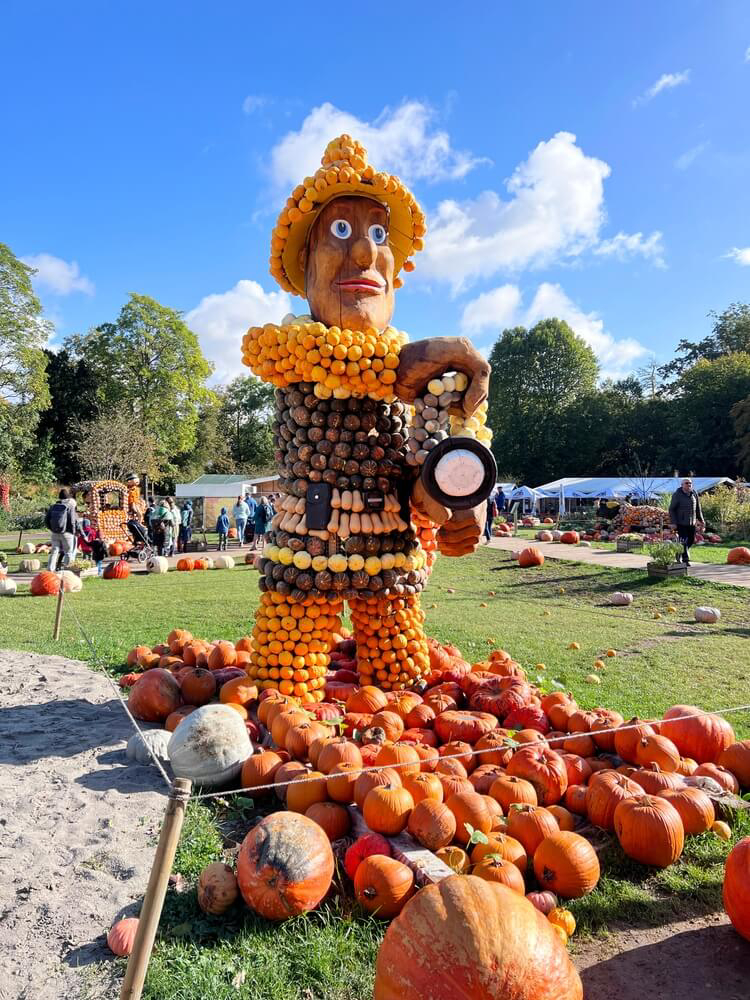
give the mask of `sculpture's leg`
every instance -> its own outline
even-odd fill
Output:
[[[253,631],[254,645],[248,672],[261,689],[277,688],[281,693],[298,697],[303,701],[322,701],[324,696],[325,675],[330,662],[329,652],[332,634],[340,629],[341,601],[331,602],[324,598],[308,598],[300,602],[270,590],[261,594]]]
[[[429,672],[429,654],[423,627],[425,616],[419,605],[419,596],[368,598],[354,598],[350,600],[351,617],[357,646],[358,670],[362,684],[371,684],[384,689],[404,689],[417,685],[421,677]]]

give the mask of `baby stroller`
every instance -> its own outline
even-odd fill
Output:
[[[144,563],[156,553],[149,540],[144,527],[141,523],[133,519],[129,519],[126,523],[127,528],[133,538],[133,546],[123,555],[128,559],[137,559],[139,563]]]

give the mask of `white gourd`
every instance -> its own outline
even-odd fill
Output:
[[[17,588],[16,582],[12,578],[5,576],[0,576],[0,596],[11,596],[15,595]]]
[[[164,574],[168,572],[169,564],[167,558],[162,556],[152,556],[147,562],[146,566],[149,573],[158,574]]]
[[[235,564],[234,558],[228,555],[219,555],[213,560],[214,568],[218,570],[225,569],[230,569],[234,568]]]
[[[719,608],[707,606],[699,606],[695,608],[694,615],[696,622],[705,623],[717,623],[721,617],[721,612]]]
[[[612,594],[610,600],[610,604],[618,606],[627,606],[633,603],[634,597],[632,593],[618,591]]]
[[[236,711],[223,704],[209,704],[201,707],[186,717],[173,733],[168,746],[169,758],[176,777],[188,778],[197,784],[208,787],[225,784],[238,775],[244,762],[253,750],[244,722]]]

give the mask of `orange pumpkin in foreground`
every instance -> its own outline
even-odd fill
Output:
[[[600,864],[596,853],[590,843],[580,835],[565,831],[560,831],[544,839],[534,853],[533,863],[534,871],[542,888],[548,890],[565,899],[578,898],[592,891],[597,885],[600,875]]]
[[[405,904],[414,892],[414,875],[409,867],[393,858],[375,854],[365,858],[357,867],[354,878],[354,889],[357,900],[367,911],[385,919],[391,919],[401,912]]]
[[[246,836],[240,848],[237,863],[237,878],[240,891],[247,905],[268,920],[283,920],[315,908],[329,890],[334,870],[334,859],[328,837],[318,824],[304,815],[280,811],[265,817]]]
[[[107,937],[107,944],[109,948],[116,956],[125,957],[130,955],[134,944],[139,922],[139,918],[135,917],[126,917],[116,922],[109,931]]]
[[[138,719],[149,722],[162,722],[181,705],[182,698],[179,684],[170,672],[161,668],[154,668],[143,673],[129,691],[128,706],[133,715]]]
[[[458,997],[488,1000],[583,1000],[582,983],[552,925],[518,891],[471,876],[453,876],[422,889],[407,904],[388,929],[378,952],[375,977],[374,1000],[398,1000],[427,997],[431,1000],[454,1000]]]
[[[659,732],[674,743],[682,756],[692,758],[700,764],[716,762],[723,750],[735,742],[734,732],[730,724],[719,715],[705,715],[700,708],[688,705],[676,705],[664,712],[664,721],[659,724]]]
[[[723,888],[723,901],[726,912],[738,933],[750,942],[750,837],[747,837],[737,843],[730,853],[726,861]]]
[[[644,864],[662,868],[666,868],[680,857],[684,844],[684,829],[679,813],[666,799],[651,795],[645,795],[625,800],[617,806],[614,816],[614,829],[621,846],[628,856]]]

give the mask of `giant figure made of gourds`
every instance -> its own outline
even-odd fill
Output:
[[[430,667],[419,597],[438,551],[456,557],[475,550],[484,521],[485,503],[455,509],[443,502],[451,483],[467,480],[460,451],[445,459],[440,490],[427,490],[421,468],[432,448],[443,448],[451,435],[460,434],[488,453],[489,431],[484,425],[490,367],[466,339],[434,338],[408,344],[406,335],[391,326],[395,289],[401,286],[400,271],[413,271],[412,254],[422,249],[426,228],[422,209],[400,180],[369,165],[365,148],[345,134],[327,144],[320,169],[297,186],[281,212],[271,240],[271,272],[284,290],[307,298],[310,313],[248,330],[243,340],[243,360],[258,377],[276,386],[274,434],[282,497],[259,565],[261,597],[256,614],[250,675],[264,688],[272,687],[306,701],[322,699],[332,634],[338,631],[344,601],[349,601],[361,682],[389,689],[416,687]]]

